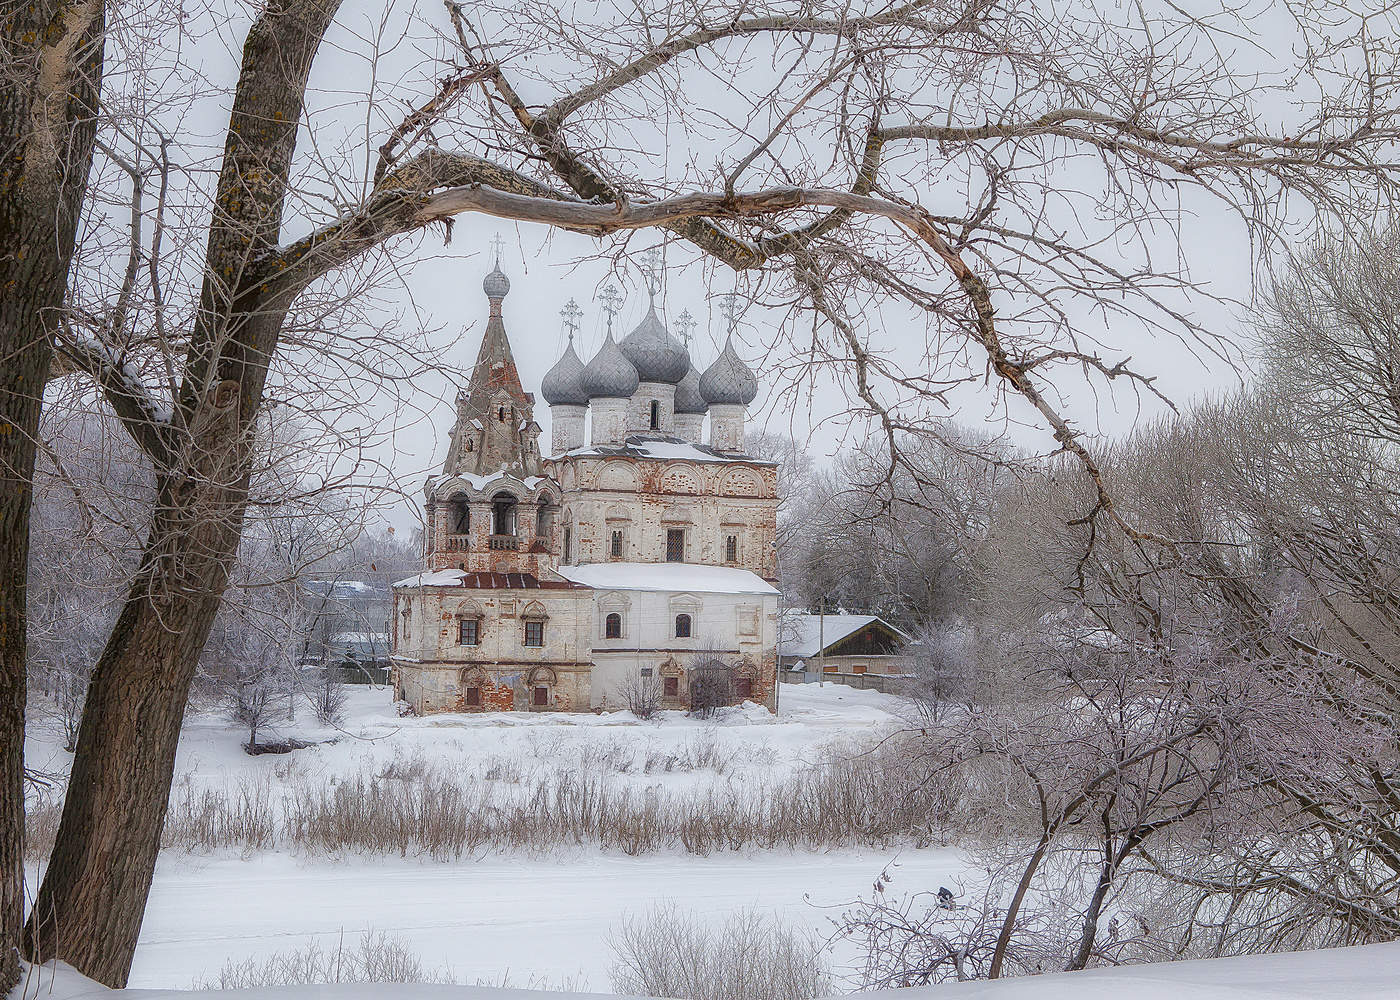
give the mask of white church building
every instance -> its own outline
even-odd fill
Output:
[[[655,290],[644,321],[618,342],[612,333],[613,295],[606,340],[586,365],[570,345],[540,384],[553,424],[548,455],[542,454],[532,394],[522,387],[504,324],[503,303],[511,287],[498,262],[483,283],[490,312],[470,384],[458,394],[456,418],[443,469],[425,485],[425,572],[393,585],[392,677],[397,697],[418,712],[523,710],[576,711],[624,709],[635,690],[651,685],[663,708],[688,708],[702,700],[775,705],[778,597],[776,551],[777,467],[744,452],[747,409],[758,393],[757,380],[729,342],[702,374],[655,310]]]

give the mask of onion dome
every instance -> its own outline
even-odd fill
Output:
[[[495,300],[503,299],[510,292],[510,282],[507,276],[501,270],[498,256],[494,269],[483,280],[483,289],[488,298]]]
[[[584,368],[581,377],[581,386],[589,398],[630,398],[639,385],[638,370],[622,351],[609,332],[599,351]]]
[[[635,367],[640,381],[645,382],[677,384],[691,367],[687,349],[670,334],[652,306],[639,326],[620,343],[621,350]]]
[[[678,414],[705,414],[707,410],[707,404],[700,392],[700,373],[691,365],[683,378],[677,383],[674,401],[674,412]]]
[[[549,405],[588,405],[589,395],[583,387],[583,378],[585,367],[575,352],[571,337],[565,353],[543,378],[541,385],[541,391],[544,398]]]
[[[746,406],[756,398],[758,387],[756,377],[750,368],[739,358],[732,345],[732,339],[727,339],[724,349],[716,360],[702,375],[699,382],[699,393],[708,404],[729,404]]]

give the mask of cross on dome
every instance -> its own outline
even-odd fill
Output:
[[[720,308],[727,320],[728,332],[732,334],[738,323],[738,318],[742,311],[738,305],[739,295],[735,291],[723,294]]]
[[[697,322],[687,308],[680,313],[675,322],[676,327],[680,336],[688,351],[689,350],[692,334]]]
[[[571,297],[560,311],[563,326],[567,330],[569,342],[572,343],[573,338],[580,325],[580,321],[583,314],[575,299]]]
[[[654,300],[660,290],[662,269],[661,262],[661,253],[659,248],[653,248],[644,255],[645,262],[642,266],[650,298]]]
[[[607,316],[607,324],[608,334],[612,333],[613,318],[620,308],[623,298],[621,294],[615,285],[609,284],[595,297],[602,303],[602,307]]]
[[[498,231],[493,237],[491,241],[495,254],[495,265],[499,269],[501,259],[505,244],[504,240]]]

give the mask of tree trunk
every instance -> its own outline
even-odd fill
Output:
[[[58,837],[25,931],[25,950],[38,961],[58,956],[89,977],[111,986],[126,984],[157,859],[189,684],[220,604],[241,531],[243,496],[238,483],[228,486],[217,468],[163,481],[143,563],[90,682]],[[220,394],[222,425],[212,420],[206,431],[210,444],[224,436],[227,456],[237,454],[237,387],[225,386]]]
[[[27,580],[31,495],[43,394],[52,358],[52,331],[63,306],[78,220],[92,159],[95,97],[101,79],[105,27],[101,3],[49,2],[8,5],[0,29],[0,46],[9,56],[0,75],[0,225],[0,991],[18,982],[20,933],[24,902],[23,840],[24,824],[23,769],[27,640]]]
[[[156,863],[188,688],[217,612],[240,539],[246,506],[253,424],[261,406],[269,361],[277,346],[291,290],[282,288],[274,302],[257,264],[275,250],[310,65],[340,0],[269,0],[246,38],[206,251],[204,284],[177,406],[170,453],[156,456],[159,500],[140,569],[91,681],[65,806],[51,859],[24,933],[29,955],[41,960],[59,958],[107,986],[122,987],[127,980]]]

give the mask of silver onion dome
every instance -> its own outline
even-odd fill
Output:
[[[683,378],[691,364],[686,348],[669,333],[652,306],[646,316],[636,328],[621,341],[620,348],[635,367],[640,381],[645,382],[676,384]]]
[[[700,373],[691,365],[676,387],[674,406],[674,412],[680,414],[705,414],[707,409],[706,401],[700,392]]]
[[[732,339],[727,339],[724,349],[715,361],[700,378],[699,387],[700,394],[708,404],[730,404],[746,406],[756,398],[758,388],[756,376],[738,356],[732,345]]]
[[[584,365],[574,350],[571,338],[564,354],[542,379],[541,390],[544,399],[551,405],[588,405],[589,395],[583,386]]]
[[[510,291],[510,282],[507,276],[500,270],[499,258],[494,268],[483,280],[483,290],[489,299],[503,299]]]
[[[609,332],[599,351],[584,368],[581,378],[582,387],[589,398],[629,398],[637,389],[639,382],[637,369],[622,351]]]

